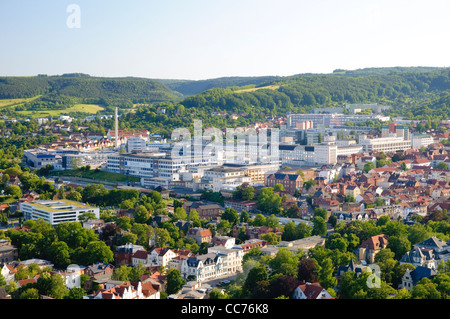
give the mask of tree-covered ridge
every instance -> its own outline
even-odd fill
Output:
[[[343,104],[368,103],[388,104],[392,106],[391,115],[406,116],[411,119],[429,116],[445,119],[448,114],[445,110],[440,111],[442,101],[436,98],[450,89],[450,69],[439,69],[431,71],[409,72],[391,72],[384,74],[355,75],[317,74],[305,74],[280,78],[274,81],[266,82],[266,86],[272,85],[271,89],[261,89],[249,92],[242,92],[236,91],[231,88],[219,89],[212,89],[187,98],[181,102],[186,108],[206,109],[212,111],[222,110],[234,112],[264,111],[268,114],[284,115],[288,112],[310,112],[313,107],[342,106]],[[424,106],[429,106],[431,113],[421,111]]]
[[[264,83],[278,79],[280,77],[274,76],[261,76],[257,77],[223,77],[214,79],[200,80],[171,80],[163,79],[157,80],[164,84],[168,87],[173,90],[181,93],[186,96],[194,95],[214,88],[240,87],[249,85],[253,85],[258,86]]]
[[[136,104],[164,107],[170,104],[185,108],[191,114],[203,113],[208,116],[215,111],[224,111],[229,114],[235,113],[242,114],[248,119],[274,115],[284,115],[288,112],[309,112],[316,107],[333,107],[358,103],[375,103],[393,106],[387,114],[393,116],[403,116],[409,119],[446,119],[449,114],[447,104],[450,87],[450,68],[437,68],[413,67],[411,68],[373,68],[350,71],[338,70],[330,74],[303,74],[281,77],[230,77],[198,81],[180,80],[155,80],[139,78],[101,78],[75,74],[61,76],[9,77],[0,78],[0,98],[23,98],[41,95],[39,98],[22,105],[16,110],[27,111],[61,109],[68,108],[77,103],[95,104],[105,107],[106,112],[112,113],[114,106],[129,108]]]
[[[59,76],[15,77],[0,77],[0,99],[12,99],[33,97],[39,95],[43,95],[36,102],[49,102],[44,99],[53,101],[59,97],[63,96],[76,99],[78,103],[92,103],[106,106],[111,105],[127,106],[131,107],[135,103],[152,103],[172,101],[176,101],[181,98],[181,94],[173,91],[160,82],[148,79],[138,78],[106,78],[72,75]]]

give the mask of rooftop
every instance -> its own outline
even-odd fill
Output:
[[[40,209],[51,212],[62,212],[71,211],[75,209],[83,208],[87,208],[92,207],[82,203],[74,201],[66,200],[67,199],[63,199],[59,200],[39,200],[27,203],[25,204],[33,206],[35,209]]]

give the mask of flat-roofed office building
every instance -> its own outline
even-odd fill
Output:
[[[62,199],[63,200],[41,200],[30,202],[26,202],[20,203],[20,208],[24,216],[24,220],[33,220],[42,219],[44,220],[53,226],[63,222],[70,222],[79,221],[79,216],[88,212],[94,213],[97,219],[99,218],[99,208],[86,205],[79,202]]]

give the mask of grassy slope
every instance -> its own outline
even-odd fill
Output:
[[[95,114],[105,109],[99,105],[89,104],[77,104],[72,107],[62,110],[54,110],[32,111],[18,111],[17,113],[31,118],[46,117],[53,116],[51,117],[59,116],[63,114],[78,113],[76,112]]]

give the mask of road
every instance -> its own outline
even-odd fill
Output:
[[[207,284],[211,286],[211,287],[215,287],[221,282],[226,280],[233,281],[236,279],[237,275],[238,274],[235,274],[231,275],[227,275],[216,278],[210,280],[202,281],[202,284]]]

